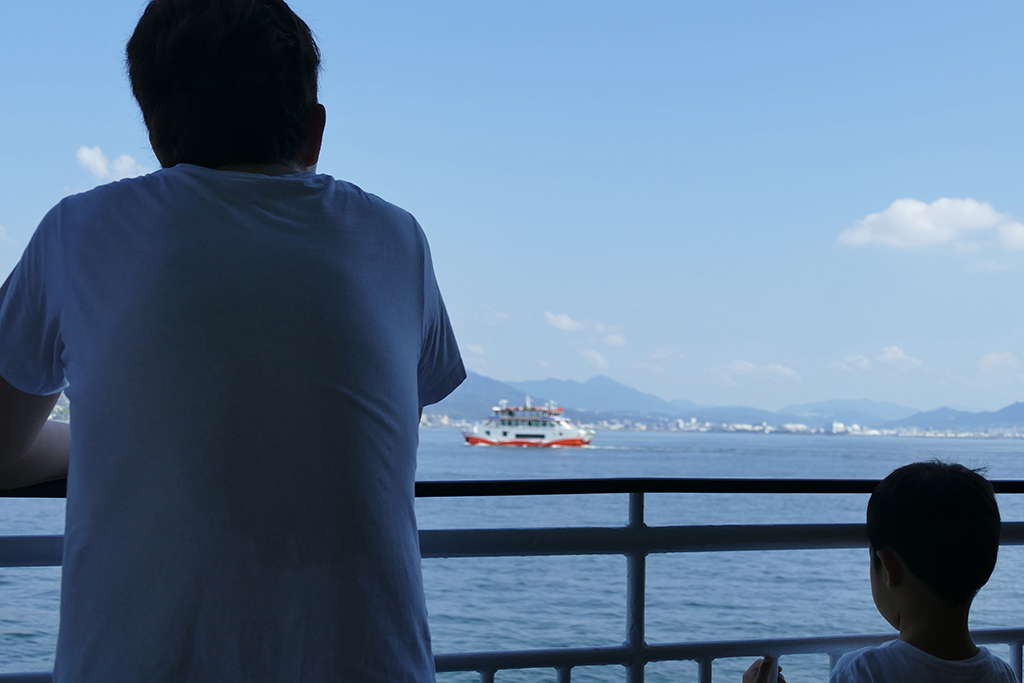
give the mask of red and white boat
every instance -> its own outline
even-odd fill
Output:
[[[578,447],[588,445],[595,434],[594,430],[576,425],[563,414],[563,409],[550,402],[543,407],[532,406],[530,398],[526,397],[524,406],[511,407],[504,400],[492,409],[495,413],[483,422],[475,424],[471,429],[463,432],[467,445],[527,446],[540,447]]]

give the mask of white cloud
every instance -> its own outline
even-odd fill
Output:
[[[711,368],[711,373],[720,383],[731,386],[737,385],[737,377],[750,377],[767,378],[776,381],[786,380],[799,382],[802,378],[797,371],[787,366],[776,363],[765,365],[759,365],[743,360],[735,360],[731,362]]]
[[[587,321],[577,320],[566,314],[556,314],[550,311],[545,311],[545,318],[549,325],[559,330],[573,332],[585,330],[592,330],[602,335],[589,339],[590,343],[601,343],[613,347],[622,347],[627,345],[627,339],[617,331],[617,328],[605,324],[600,321],[594,320]]]
[[[1014,222],[1001,225],[998,230],[999,237],[1003,247],[1009,250],[1024,250],[1024,226],[1018,222]]]
[[[664,372],[664,368],[654,363],[644,360],[633,362],[630,367],[633,369],[641,370],[657,374]]]
[[[584,356],[590,364],[600,369],[606,369],[609,367],[609,363],[605,356],[596,350],[590,349],[582,350],[583,357]]]
[[[888,346],[883,348],[881,355],[878,358],[879,361],[893,366],[901,370],[908,370],[915,367],[921,366],[923,362],[916,358],[909,356],[904,350],[897,346]]]
[[[963,254],[974,254],[981,251],[981,245],[973,242],[959,242],[952,245],[954,251]]]
[[[952,245],[960,251],[977,251],[978,245],[964,240],[971,236],[979,236],[994,230],[1005,249],[1024,249],[1024,226],[1008,214],[998,212],[990,204],[969,198],[960,199],[942,198],[930,204],[914,199],[898,199],[884,211],[868,215],[840,234],[839,241],[854,246],[874,244],[904,249],[911,249],[937,245]]]
[[[1021,361],[1013,354],[1009,352],[992,352],[984,355],[977,363],[978,370],[985,374],[990,374],[1002,372],[1011,372],[1021,368]]]
[[[91,147],[82,146],[77,150],[76,157],[80,165],[90,172],[97,181],[113,181],[145,174],[151,170],[144,167],[127,154],[123,154],[110,162],[99,146]]]
[[[550,311],[546,311],[545,317],[549,325],[557,329],[565,331],[579,331],[587,328],[587,326],[585,322],[575,320],[566,314],[555,314]]]
[[[828,365],[829,369],[834,369],[846,371],[852,371],[856,370],[865,371],[871,369],[871,363],[869,359],[859,354],[855,354],[844,357],[841,361],[836,361]]]
[[[106,157],[98,146],[91,148],[80,146],[77,152],[76,157],[80,165],[89,170],[92,175],[98,179],[105,178],[109,173],[109,165]]]
[[[606,345],[613,347],[624,347],[627,343],[626,339],[620,334],[616,333],[612,333],[603,337],[602,340]]]
[[[653,360],[666,360],[671,359],[680,360],[684,358],[683,354],[680,350],[672,348],[656,348],[652,353],[650,357]]]
[[[0,245],[12,246],[16,244],[16,240],[8,234],[6,230],[3,225],[0,225]]]
[[[1004,263],[1000,263],[992,260],[985,260],[970,264],[964,269],[969,273],[992,274],[1005,272],[1009,270],[1010,266]]]
[[[477,344],[466,344],[461,347],[470,353],[478,355],[484,355],[484,350],[482,346]]]
[[[801,378],[800,374],[795,370],[789,367],[778,363],[775,363],[764,366],[763,371],[767,375],[799,382]]]

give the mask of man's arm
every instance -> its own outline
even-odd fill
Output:
[[[0,490],[21,487],[67,477],[70,449],[70,426],[66,423],[47,420],[60,394],[42,396],[24,393],[12,386],[0,376]]]

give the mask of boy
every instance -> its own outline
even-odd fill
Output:
[[[318,49],[306,24],[281,0],[152,0],[127,45],[128,74],[162,170],[65,199],[44,218],[15,270],[0,290],[0,488],[68,477],[60,626],[54,683],[410,681],[434,680],[413,504],[419,410],[452,392],[466,376],[434,276],[425,237],[411,215],[349,184],[315,173],[325,122],[325,110],[317,101]],[[45,420],[62,389],[74,403],[72,429]]]
[[[873,600],[880,614],[899,632],[899,638],[877,647],[868,647],[842,656],[831,673],[830,683],[907,683],[938,681],[959,681],[975,683],[1010,683],[1017,680],[1008,664],[973,643],[968,628],[968,616],[973,597],[988,580],[996,563],[1001,527],[999,512],[992,487],[981,475],[960,465],[934,461],[910,464],[893,471],[877,486],[868,503],[867,526],[870,548],[870,576]],[[767,681],[768,666],[759,671],[755,662],[743,680]]]

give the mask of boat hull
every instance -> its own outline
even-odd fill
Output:
[[[589,444],[591,439],[578,438],[562,438],[550,440],[530,439],[490,439],[476,435],[464,433],[465,442],[469,445],[502,446],[537,447],[581,447]]]

